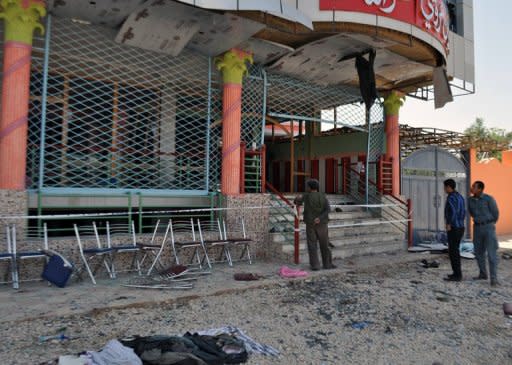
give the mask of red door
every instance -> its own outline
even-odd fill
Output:
[[[326,181],[325,186],[325,192],[329,194],[332,194],[336,192],[336,179],[335,177],[337,173],[337,167],[336,160],[331,158],[327,159],[326,160],[326,168],[325,177]]]
[[[297,171],[298,172],[297,179],[297,192],[301,192],[305,191],[305,174],[304,176],[305,168],[305,161],[303,160],[298,160]]]
[[[310,175],[312,179],[314,179],[318,180],[319,178],[319,160],[311,160],[311,168]]]

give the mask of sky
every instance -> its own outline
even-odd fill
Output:
[[[512,22],[512,0],[474,0],[475,65],[476,69],[476,94],[456,97],[454,102],[447,104],[444,108],[435,110],[432,102],[419,101],[409,97],[400,111],[400,122],[419,127],[432,127],[463,132],[478,117],[484,118],[486,126],[502,128],[512,132],[512,41],[510,37]]]

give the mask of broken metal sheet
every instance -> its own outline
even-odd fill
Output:
[[[255,38],[250,38],[250,39],[238,45],[237,48],[244,50],[253,54],[254,62],[261,64],[267,64],[272,62],[295,50],[291,47],[274,42],[269,41]]]
[[[176,57],[183,49],[190,40],[200,30],[200,20],[207,14],[203,11],[172,2],[164,1],[151,1],[140,6],[132,13],[123,25],[115,40],[116,42],[152,51],[168,54]]]
[[[382,49],[377,51],[377,55],[375,63],[375,71],[377,75],[391,81],[395,84],[397,84],[405,80],[416,78],[432,72],[432,67],[427,65],[416,62],[408,59],[391,51]]]
[[[246,0],[242,1],[236,0],[176,0],[180,2],[198,7],[208,9],[223,10],[246,11],[256,11],[265,12],[284,19],[299,23],[311,29],[313,29],[312,19],[295,6],[284,1],[280,0]]]
[[[358,78],[353,56],[358,53],[367,51],[372,48],[376,48],[377,54],[374,67],[377,78],[383,78],[393,83],[397,83],[403,80],[421,76],[432,71],[431,67],[408,59],[384,48],[376,47],[371,37],[354,35],[340,34],[316,41],[306,45],[283,57],[270,67],[271,70],[321,85],[346,84],[358,84]]]
[[[310,43],[285,56],[271,66],[271,70],[323,85],[344,83],[357,77],[355,67],[352,60],[350,66],[348,66],[339,60],[356,53],[362,52],[370,48],[367,44],[350,38],[340,34]]]
[[[98,0],[94,1],[74,0],[48,0],[48,8],[51,13],[56,16],[66,18],[77,19],[99,25],[115,28],[121,24],[137,7],[146,0]]]
[[[198,22],[200,29],[193,37],[187,47],[188,48],[203,54],[210,56],[216,56],[230,49],[247,40],[253,35],[263,29],[266,25],[232,14],[218,14],[188,7],[189,11],[199,11],[206,14],[199,19]]]
[[[172,1],[159,0],[146,3],[138,7],[129,17],[122,27],[116,38],[116,42],[144,49],[168,54],[176,57],[186,47],[205,55],[215,56],[224,52],[247,40],[253,35],[265,27],[263,24],[231,14],[220,14],[185,5]]]

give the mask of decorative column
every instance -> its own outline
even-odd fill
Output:
[[[392,163],[392,194],[396,196],[400,195],[400,146],[399,113],[400,107],[404,104],[405,96],[394,91],[393,91],[385,97],[384,102],[385,117],[386,119],[385,124],[387,159],[391,159]]]
[[[215,59],[215,63],[218,69],[222,72],[223,78],[223,107],[222,130],[222,158],[221,181],[221,192],[225,195],[236,195],[240,194],[240,172],[241,117],[242,95],[242,84],[243,76],[248,73],[246,61],[253,62],[252,55],[243,51],[233,49],[220,56]]]
[[[39,20],[46,15],[45,2],[41,0],[0,0],[1,9],[0,18],[4,20],[4,47],[2,92],[0,122],[0,189],[13,190],[25,190],[27,147],[28,113],[29,105],[30,70],[33,33],[37,29],[43,34],[44,28]]]

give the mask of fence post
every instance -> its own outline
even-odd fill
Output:
[[[413,245],[413,230],[412,211],[412,201],[411,199],[407,199],[407,210],[408,224],[408,228],[407,232],[408,236],[408,247],[412,247]]]
[[[294,223],[294,260],[295,264],[299,264],[300,262],[300,230],[299,232],[300,224],[300,209],[297,205],[296,208],[296,213]]]
[[[266,145],[263,144],[261,147],[260,165],[261,167],[261,192],[264,193],[266,192]]]

